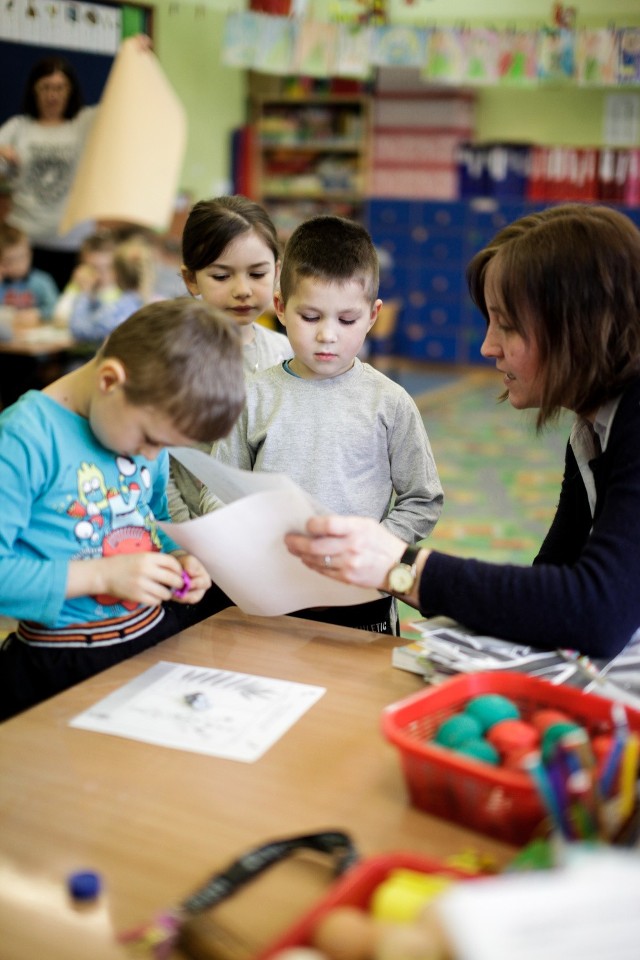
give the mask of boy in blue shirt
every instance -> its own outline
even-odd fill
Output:
[[[43,271],[32,268],[32,252],[26,233],[6,223],[0,225],[0,304],[15,308],[14,328],[27,328],[51,320],[59,295],[59,291],[51,275]]]
[[[0,225],[0,305],[9,309],[10,321],[2,326],[4,335],[10,339],[17,332],[39,326],[43,322],[50,322],[60,293],[53,279],[47,272],[32,268],[32,250],[27,236],[22,230],[5,223]],[[15,354],[1,354],[0,359],[0,401],[6,406],[16,400],[22,392],[32,386],[40,386],[42,362],[40,357]]]
[[[155,522],[169,519],[166,494],[168,459],[164,446],[210,441],[225,435],[242,409],[244,394],[242,349],[237,329],[221,313],[201,302],[185,298],[147,305],[114,330],[93,359],[40,391],[30,391],[0,415],[0,487],[3,492],[3,511],[0,523],[0,613],[20,620],[0,649],[0,719],[6,718],[230,605],[227,597],[211,584],[209,576],[197,558],[181,553]]]

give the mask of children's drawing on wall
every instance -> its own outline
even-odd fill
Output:
[[[619,36],[616,30],[605,28],[601,29],[587,29],[578,31],[576,45],[576,80],[583,85],[609,85],[617,83],[618,53],[618,44]]]
[[[222,60],[225,65],[242,68],[253,68],[257,51],[260,45],[261,29],[270,18],[256,13],[240,12],[230,14],[226,17],[222,41]]]
[[[339,24],[339,30],[335,64],[335,75],[360,79],[367,79],[372,73],[372,68],[370,62],[370,30],[359,25]]]
[[[449,28],[435,29],[431,32],[429,40],[426,65],[424,73],[427,80],[456,84],[460,83],[463,79],[465,67],[465,54],[461,31]]]
[[[464,82],[471,83],[495,83],[498,76],[499,40],[497,31],[490,29],[465,30],[462,35],[464,50],[465,63]]]
[[[425,64],[427,56],[427,45],[429,33],[426,29],[417,29],[400,26],[382,26],[371,29],[370,62],[376,66],[396,66],[420,68]]]
[[[575,31],[563,29],[545,28],[540,33],[538,51],[538,77],[542,80],[564,80],[572,77],[574,73],[575,45]]]
[[[538,31],[519,31],[515,30],[501,33],[499,41],[500,50],[498,58],[498,73],[499,81],[506,85],[528,85],[535,82],[538,76],[537,65],[538,39]]]
[[[314,77],[322,77],[331,76],[333,72],[335,54],[338,42],[338,24],[303,21],[296,24],[296,36],[294,60],[292,72]]]
[[[619,57],[618,78],[620,83],[640,83],[640,27],[628,27],[620,30],[619,49]]]
[[[275,75],[284,75],[289,73],[294,54],[295,32],[294,21],[288,18],[264,16],[258,42],[255,47],[252,68],[259,71]]]

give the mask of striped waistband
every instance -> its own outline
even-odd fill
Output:
[[[46,628],[39,624],[28,621],[19,622],[16,632],[18,639],[33,646],[46,647],[70,647],[105,646],[128,642],[146,633],[163,619],[165,612],[163,606],[139,607],[133,614],[92,622],[71,625],[61,628]]]

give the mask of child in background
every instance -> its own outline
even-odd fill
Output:
[[[221,310],[238,325],[242,336],[245,372],[251,375],[293,356],[286,336],[257,323],[258,318],[273,306],[273,297],[280,264],[280,249],[275,226],[264,209],[256,203],[240,195],[220,197],[196,203],[189,214],[183,233],[182,244],[182,276],[189,292]],[[170,512],[174,521],[186,520],[199,514],[201,484],[179,463],[172,459],[169,495]]]
[[[61,326],[68,326],[73,307],[80,293],[88,293],[99,304],[111,304],[120,297],[121,291],[116,282],[114,268],[114,254],[115,244],[113,236],[109,230],[101,230],[87,237],[81,245],[79,252],[79,262],[74,271],[70,280],[57,301],[53,316],[55,324]]]
[[[51,320],[55,306],[59,296],[59,291],[52,277],[43,271],[32,268],[32,255],[31,248],[27,235],[21,230],[6,223],[0,223],[0,305],[14,308],[13,325],[14,330],[31,328]]]
[[[431,532],[442,510],[443,494],[423,421],[414,401],[402,387],[356,357],[379,312],[377,255],[368,232],[359,224],[334,216],[319,216],[302,223],[293,233],[286,246],[275,306],[279,320],[286,328],[294,353],[293,358],[254,376],[247,383],[247,403],[230,435],[213,446],[212,454],[222,461],[244,469],[286,473],[329,510],[372,517],[411,543],[423,539]],[[386,633],[396,632],[396,607],[391,596],[357,606],[298,612],[298,616]],[[219,505],[204,487],[200,509],[205,513]]]
[[[183,298],[150,304],[119,325],[90,361],[40,391],[31,391],[0,415],[0,487],[4,493],[0,530],[0,613],[19,619],[18,629],[0,647],[0,718],[6,718],[146,648],[229,605],[227,598],[212,582],[197,558],[179,552],[175,544],[157,528],[156,520],[168,519],[166,492],[169,460],[164,445],[210,442],[228,432],[244,403],[240,337],[228,319],[207,305]]]
[[[103,303],[96,293],[93,273],[88,273],[80,278],[85,287],[78,295],[73,305],[69,320],[69,329],[75,340],[99,343],[127,318],[153,298],[153,254],[148,244],[137,238],[117,245],[114,253],[113,268],[119,296],[110,303]]]

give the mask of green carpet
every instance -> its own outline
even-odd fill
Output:
[[[441,387],[427,383],[424,393],[412,392],[422,413],[445,493],[445,503],[442,515],[428,543],[436,550],[498,562],[531,563],[548,528],[557,502],[571,417],[567,414],[554,426],[536,436],[534,411],[518,411],[497,400],[502,388],[501,378],[493,371],[479,370],[460,374]],[[414,636],[408,624],[419,617],[417,610],[401,605],[402,635]]]

